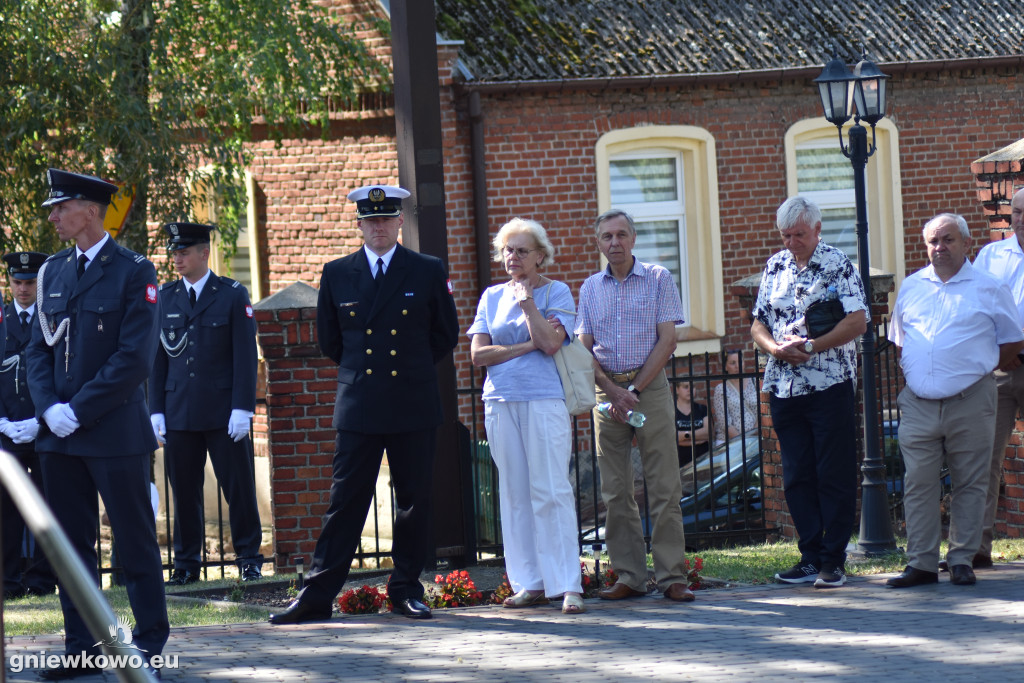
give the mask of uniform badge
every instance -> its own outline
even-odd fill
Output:
[[[179,235],[178,225],[175,223],[171,223],[167,226],[172,235],[177,236]]]
[[[370,189],[368,193],[368,197],[372,202],[377,203],[383,202],[386,198],[386,194],[384,190],[378,187]]]
[[[146,292],[145,297],[147,302],[152,304],[156,303],[157,299],[157,287],[153,284],[148,284],[146,288]]]
[[[251,305],[247,305],[245,308],[245,313],[248,318],[252,318],[253,316],[253,309]]]
[[[176,337],[176,333],[172,330],[167,333],[168,338],[172,341],[174,341]]]
[[[22,265],[28,265],[29,261],[29,254],[24,252],[20,254],[20,261]]]
[[[447,288],[450,295],[453,295],[453,287],[450,279],[448,279],[447,282]]]

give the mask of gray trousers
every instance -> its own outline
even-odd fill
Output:
[[[940,472],[944,459],[949,468],[953,489],[950,508],[949,548],[947,559],[949,565],[970,565],[980,545],[995,426],[996,384],[992,375],[987,375],[961,393],[948,398],[935,400],[919,398],[907,387],[900,392],[898,401],[901,412],[899,440],[906,468],[904,483],[904,505],[907,530],[907,553],[909,566],[932,572],[938,572],[941,536],[940,498],[941,494]]]

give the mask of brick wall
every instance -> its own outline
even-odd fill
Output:
[[[267,370],[266,412],[269,428],[267,436],[276,567],[278,571],[295,567],[297,558],[302,558],[308,568],[330,497],[336,431],[331,427],[337,378],[336,365],[321,355],[315,338],[316,290],[300,283],[296,284],[256,304],[254,313]]]

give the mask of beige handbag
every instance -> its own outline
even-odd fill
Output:
[[[578,337],[566,329],[569,340],[569,344],[563,344],[553,356],[562,385],[567,409],[570,415],[579,415],[589,413],[596,404],[596,392],[594,379],[593,356]],[[575,311],[553,308],[549,308],[545,304],[545,312],[554,311],[575,315]],[[549,301],[551,285],[546,295]]]

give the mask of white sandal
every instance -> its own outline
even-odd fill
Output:
[[[563,600],[562,612],[566,614],[579,614],[585,612],[586,608],[581,595],[577,593],[565,593]]]
[[[525,589],[507,598],[503,602],[503,607],[510,608],[521,608],[549,604],[549,600],[545,595],[543,590],[531,591]]]

